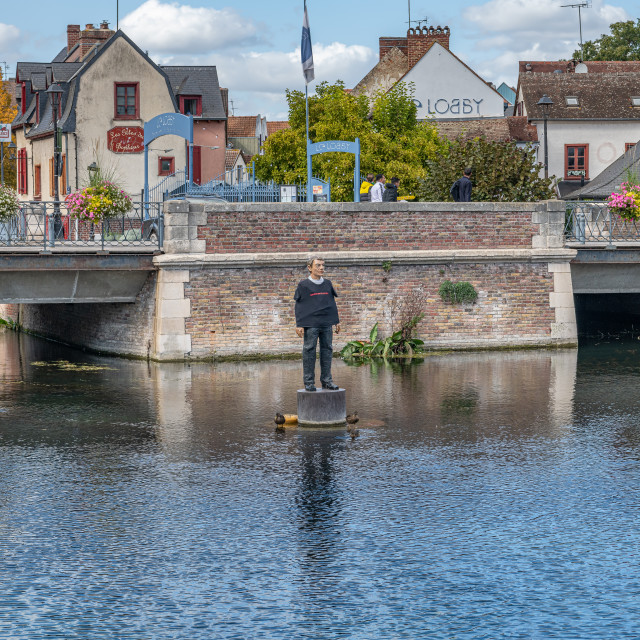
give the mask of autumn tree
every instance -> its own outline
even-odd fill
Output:
[[[611,34],[602,34],[600,38],[584,42],[584,54],[578,49],[573,54],[574,59],[582,59],[586,61],[609,61],[640,60],[640,18],[635,22],[631,20],[614,23],[610,25]]]
[[[354,141],[359,137],[361,145],[360,169],[362,173],[383,173],[388,177],[397,176],[401,179],[400,195],[415,194],[420,179],[425,177],[425,162],[446,147],[447,143],[439,138],[434,124],[418,122],[411,87],[400,84],[387,93],[377,95],[371,106],[366,96],[356,96],[345,90],[343,82],[332,84],[324,82],[317,86],[315,95],[309,98],[309,133],[311,141],[339,140]],[[306,178],[305,111],[305,100],[303,92],[287,90],[290,128],[270,135],[264,146],[264,154],[256,159],[256,177],[262,181],[272,180],[282,183],[304,182]],[[332,199],[336,201],[349,201],[353,199],[353,175],[355,158],[349,153],[328,153],[313,157],[313,174],[331,182]]]
[[[2,72],[0,69],[0,123],[6,124],[10,124],[14,119],[17,114],[17,107],[12,105],[12,97],[9,91],[9,86],[7,82],[2,79]],[[4,145],[4,174],[5,184],[15,188],[16,186],[16,159],[9,159],[8,143]],[[13,141],[15,142],[15,136],[12,136]]]
[[[497,201],[524,202],[544,200],[556,197],[552,188],[552,179],[541,178],[539,174],[541,166],[535,159],[535,151],[531,148],[520,149],[514,142],[490,142],[484,137],[467,140],[460,138],[453,141],[445,152],[426,161],[426,179],[422,181],[418,193],[421,200],[428,201],[452,201],[450,189],[455,180],[461,177],[465,167],[469,166],[473,168],[472,180],[473,186],[472,201]]]

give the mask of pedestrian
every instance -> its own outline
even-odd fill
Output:
[[[384,187],[386,180],[385,176],[382,174],[377,174],[376,179],[376,183],[372,186],[370,190],[370,194],[371,202],[382,202],[383,200]]]
[[[392,177],[390,184],[387,184],[383,196],[383,202],[398,202],[398,187],[400,180],[396,177]]]
[[[463,176],[459,179],[455,181],[450,190],[450,194],[455,202],[471,202],[471,196],[472,184],[470,178],[472,171],[472,167],[466,167],[463,172]]]
[[[373,174],[369,173],[366,177],[366,180],[361,183],[360,190],[360,202],[370,202],[370,190],[373,185],[374,178]]]
[[[304,338],[302,354],[303,358],[303,382],[306,391],[316,391],[315,380],[316,351],[318,341],[320,346],[320,381],[323,389],[330,390],[340,389],[332,380],[331,368],[333,351],[332,342],[334,325],[337,333],[341,332],[337,306],[335,300],[337,294],[330,280],[324,278],[324,259],[316,256],[309,259],[307,265],[310,275],[298,284],[294,297],[295,303],[296,333],[300,338]]]

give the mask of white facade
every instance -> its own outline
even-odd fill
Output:
[[[437,119],[459,119],[504,117],[504,100],[501,95],[447,49],[438,43],[434,43],[429,50],[405,75],[401,81],[407,84],[415,83],[415,99],[418,109],[417,117],[421,120],[432,118]]]
[[[585,180],[592,180],[615,160],[624,153],[628,144],[640,142],[640,121],[612,121],[551,120],[547,122],[549,174],[559,180],[573,179],[566,172],[566,146],[587,145],[587,164]],[[532,120],[532,124],[536,125],[540,143],[538,149],[538,161],[543,163],[545,146],[543,121]],[[580,177],[575,177],[576,182],[580,182]]]

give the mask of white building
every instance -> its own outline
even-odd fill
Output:
[[[448,27],[410,28],[406,37],[391,38],[385,37],[380,38],[380,61],[353,89],[354,94],[364,94],[371,98],[380,91],[387,91],[399,82],[413,83],[415,90],[415,101],[418,108],[418,119],[434,119],[438,120],[496,118],[504,118],[504,99],[493,86],[488,83],[449,50],[450,31]]]
[[[561,196],[567,195],[598,175],[627,149],[640,140],[640,62],[591,62],[576,64],[572,62],[521,62],[515,109],[516,115],[526,116],[531,123],[537,127],[539,140],[539,161],[544,162],[545,141],[548,146],[548,175],[556,177]],[[544,114],[538,103],[545,94],[554,104],[548,109],[547,140],[544,139]]]

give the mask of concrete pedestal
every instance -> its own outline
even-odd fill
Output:
[[[308,392],[304,390],[297,390],[298,426],[317,427],[325,427],[342,426],[346,424],[346,389],[341,389],[334,391],[323,390],[319,388],[314,392]]]

